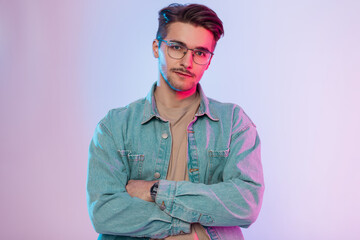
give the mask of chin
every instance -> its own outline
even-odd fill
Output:
[[[171,86],[170,87],[175,90],[178,91],[185,92],[183,91],[188,91],[194,88],[195,86],[196,88],[196,84],[192,83],[188,84],[180,83],[177,84],[172,82],[170,84]]]
[[[194,85],[188,86],[184,86],[181,85],[173,87],[178,91],[185,92],[190,90],[194,88]]]

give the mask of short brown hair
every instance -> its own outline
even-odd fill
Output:
[[[222,22],[214,11],[204,5],[198,4],[181,4],[173,3],[159,11],[159,25],[156,37],[158,40],[163,39],[166,37],[169,24],[176,22],[190,23],[194,25],[203,27],[208,30],[213,34],[216,45],[216,43],[224,33]]]

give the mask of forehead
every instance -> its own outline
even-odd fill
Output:
[[[167,34],[166,39],[171,40],[175,40],[180,41],[186,44],[189,48],[204,47],[213,50],[215,45],[215,41],[212,33],[208,30],[203,27],[194,25],[189,23],[176,22],[170,24],[167,29]]]

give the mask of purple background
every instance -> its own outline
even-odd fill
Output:
[[[263,207],[257,222],[243,232],[247,240],[270,239],[356,239],[360,234],[359,154],[360,92],[360,1],[303,0],[299,1],[276,0],[272,1],[210,0],[201,2],[214,9],[224,22],[225,37],[219,41],[212,64],[201,82],[207,95],[224,102],[234,102],[242,106],[258,127],[262,143],[262,154],[266,185]],[[97,122],[112,108],[123,106],[146,95],[151,85],[158,77],[157,61],[152,56],[151,45],[157,29],[157,11],[172,1],[12,1],[0,0],[0,100],[1,120],[0,169],[1,211],[0,230],[2,239],[97,239],[89,219],[86,204],[86,182],[88,146]]]

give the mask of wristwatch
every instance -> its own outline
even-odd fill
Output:
[[[155,201],[156,196],[159,184],[159,182],[155,182],[151,188],[150,190],[150,194],[153,201]]]

